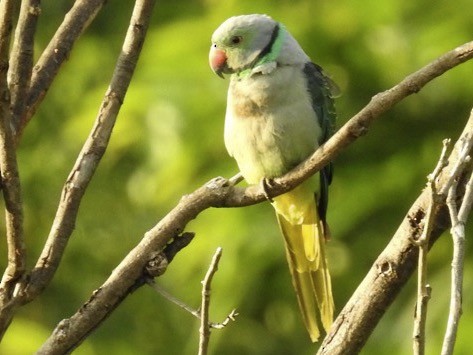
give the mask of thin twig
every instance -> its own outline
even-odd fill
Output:
[[[195,309],[188,305],[171,294],[163,288],[156,283],[154,279],[148,278],[147,283],[150,287],[162,296],[179,307],[190,313],[192,315],[200,320],[201,318],[201,308]],[[233,309],[222,322],[210,322],[208,327],[215,329],[222,329],[227,326],[230,321],[236,321],[236,318],[239,314],[236,309]]]
[[[210,338],[209,316],[209,312],[211,291],[211,283],[214,275],[218,269],[218,264],[222,254],[222,248],[218,247],[212,259],[211,263],[203,281],[202,282],[202,294],[201,313],[201,317],[199,345],[199,355],[206,355],[208,351],[208,346]]]
[[[18,140],[27,124],[31,119],[46,94],[62,65],[69,56],[75,42],[83,32],[90,24],[104,4],[107,0],[77,0],[66,16],[34,67],[32,75],[31,82],[26,99],[26,112],[16,125],[15,129]]]
[[[218,329],[222,329],[227,326],[230,321],[236,321],[236,318],[239,314],[236,309],[233,309],[223,321],[219,323],[216,323],[212,322],[209,324],[210,328]]]
[[[146,279],[146,283],[154,290],[162,296],[179,307],[190,313],[192,315],[200,320],[201,318],[201,308],[196,309],[188,305],[171,294],[162,287],[155,282],[154,278],[150,277]],[[218,329],[222,329],[227,326],[230,321],[235,321],[238,314],[236,309],[233,309],[222,322],[210,322],[209,325],[210,328]]]
[[[201,313],[200,309],[195,309],[191,307],[174,296],[168,292],[163,288],[156,283],[154,279],[149,278],[147,281],[148,285],[154,290],[168,300],[191,314],[195,317],[199,319],[201,318]]]
[[[442,141],[443,147],[437,165],[432,173],[428,178],[428,180],[435,182],[438,177],[443,169],[448,165],[448,158],[447,154],[449,150],[451,144],[451,140],[452,139],[448,138]]]

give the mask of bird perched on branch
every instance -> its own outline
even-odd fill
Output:
[[[224,134],[225,144],[230,155],[236,159],[241,173],[247,182],[251,184],[266,182],[287,172],[303,161],[331,136],[334,127],[335,115],[333,98],[336,85],[327,77],[319,66],[313,63],[293,37],[282,24],[265,15],[254,14],[232,17],[221,24],[213,34],[209,60],[212,70],[223,78],[225,74],[230,74],[231,78],[228,92]],[[327,165],[320,172],[289,192],[271,199],[285,242],[288,263],[303,319],[312,341],[318,341],[320,323],[327,332],[332,323],[334,308],[330,276],[327,263],[325,247],[329,232],[326,220],[328,189],[332,176],[332,165]]]

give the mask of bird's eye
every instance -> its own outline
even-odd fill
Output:
[[[242,37],[240,36],[233,36],[231,39],[231,43],[235,45],[239,44],[242,40]]]

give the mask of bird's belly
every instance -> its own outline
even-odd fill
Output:
[[[232,154],[236,161],[242,174],[249,183],[256,183],[265,177],[274,177],[283,174],[293,159],[288,152],[284,152],[281,141],[279,138],[272,121],[262,117],[246,120],[239,120],[234,123],[234,130],[227,135],[232,136]]]
[[[232,118],[231,128],[226,129],[225,140],[231,154],[236,160],[242,174],[249,183],[258,183],[263,177],[270,178],[282,175],[291,169],[310,155],[316,149],[319,130],[314,117],[308,117],[307,122],[299,116],[294,118],[292,114],[283,112],[283,118],[273,113],[266,113],[248,118],[236,117]]]

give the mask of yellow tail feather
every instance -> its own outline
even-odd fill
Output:
[[[301,193],[304,189],[297,189],[276,198],[274,205],[281,230],[285,240],[287,259],[303,320],[313,342],[317,341],[320,336],[318,314],[320,314],[320,321],[325,331],[329,329],[333,321],[334,305],[331,286],[331,282],[325,252],[325,238],[323,232],[323,228],[318,216],[315,200],[312,195],[311,200],[301,198]],[[303,214],[296,213],[300,218],[289,221],[287,211],[294,212],[294,201],[298,201]],[[303,203],[309,201],[314,202]]]

